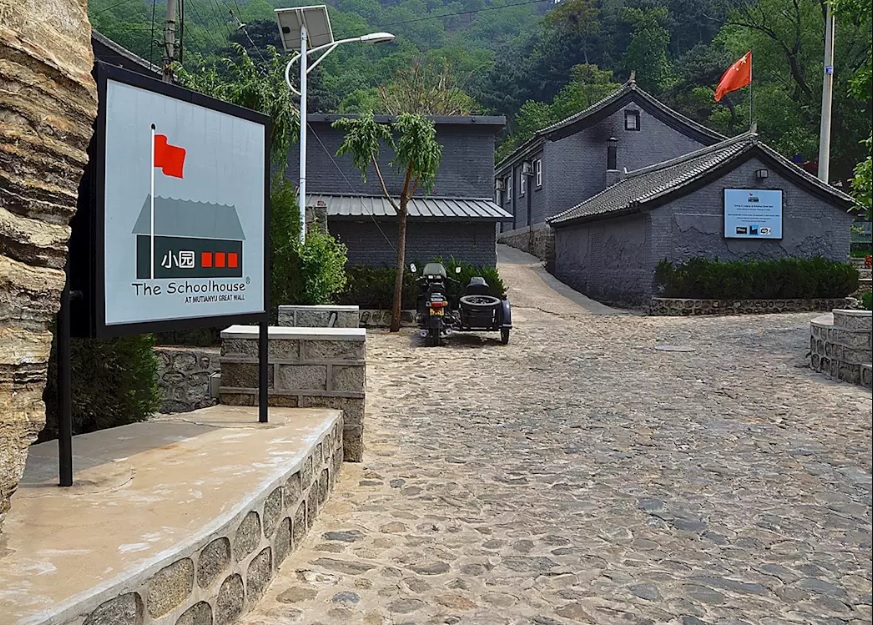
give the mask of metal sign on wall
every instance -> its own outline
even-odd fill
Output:
[[[267,320],[268,244],[269,119],[260,114],[111,66],[97,64],[97,76],[100,105],[92,149],[93,165],[89,181],[91,203],[77,224],[74,220],[71,244],[71,282],[87,296],[88,330],[73,316],[78,335],[109,336]],[[90,278],[85,285],[75,278],[88,255]],[[81,232],[90,231],[87,244]]]
[[[724,237],[729,238],[752,239],[783,239],[783,190],[741,189],[724,189]]]

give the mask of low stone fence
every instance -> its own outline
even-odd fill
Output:
[[[280,565],[288,555],[299,547],[334,486],[342,461],[342,421],[338,418],[336,424],[312,443],[311,452],[296,466],[290,466],[285,478],[263,494],[258,493],[247,509],[216,529],[208,542],[183,547],[177,559],[143,581],[131,580],[126,592],[97,606],[83,621],[89,625],[229,625],[251,610],[266,591]],[[69,621],[60,621],[67,625],[81,625],[81,616]]]
[[[320,328],[270,327],[268,354],[268,403],[272,406],[309,408],[317,407],[338,409],[344,412],[343,446],[345,461],[358,462],[362,461],[365,402],[366,330],[356,328]],[[223,405],[254,406],[258,404],[258,326],[238,326],[222,330],[220,400]]]
[[[159,411],[163,413],[173,413],[188,412],[217,404],[210,391],[210,378],[219,371],[219,348],[200,348],[157,346],[154,351],[158,364],[157,378],[162,398]]]
[[[361,310],[359,319],[360,327],[367,328],[386,328],[390,326],[392,318],[392,314],[390,310],[376,310],[368,309],[366,310]],[[416,310],[401,310],[401,327],[413,327],[417,326],[416,319]]]
[[[649,305],[648,314],[654,316],[734,315],[743,314],[762,314],[822,311],[845,307],[847,302],[844,298],[830,299],[788,299],[734,300],[686,299],[674,298],[652,298]]]
[[[873,358],[873,312],[858,310],[834,310],[829,314],[823,315],[810,322],[810,344],[811,368],[832,378],[864,386],[868,388],[873,387],[873,368],[870,363]]]
[[[542,223],[520,228],[498,234],[498,243],[502,243],[521,250],[535,256],[550,266],[554,263],[555,255],[555,240],[554,231],[548,224]]]
[[[359,306],[323,305],[304,306],[292,305],[280,305],[278,309],[278,325],[286,327],[328,327],[355,328],[359,327]]]

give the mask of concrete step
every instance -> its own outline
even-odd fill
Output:
[[[251,608],[278,566],[305,533],[332,486],[342,459],[342,414],[337,410],[271,408],[269,424],[258,424],[257,408],[219,406],[74,437],[75,484],[69,488],[57,488],[57,441],[32,446],[24,475],[3,528],[6,543],[0,554],[0,624],[5,625],[71,625],[85,622],[97,625],[161,625],[179,622],[224,622]]]

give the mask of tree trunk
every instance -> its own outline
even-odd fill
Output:
[[[403,287],[403,281],[405,270],[405,254],[407,219],[407,202],[406,198],[401,198],[400,207],[398,214],[398,239],[395,282],[394,289],[394,296],[392,308],[392,319],[390,329],[391,332],[399,332],[401,323],[401,318]]]
[[[65,281],[64,272],[70,221],[76,210],[78,187],[87,159],[87,149],[96,112],[96,89],[92,78],[93,56],[85,0],[0,0],[0,487],[0,528],[24,468],[28,447],[46,422],[42,398],[52,337],[49,329],[59,307],[59,296]]]

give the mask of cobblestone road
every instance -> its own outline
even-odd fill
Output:
[[[754,317],[680,319],[618,315],[558,285],[540,270],[525,266],[525,255],[503,251],[501,271],[509,283],[516,327],[509,346],[500,346],[494,336],[454,336],[444,348],[426,348],[412,334],[373,333],[369,340],[367,455],[362,465],[345,465],[335,492],[300,549],[288,559],[258,609],[246,619],[249,625],[322,624],[398,625],[402,624],[537,625],[668,623],[695,625],[871,623],[871,394],[861,388],[829,382],[804,368],[810,314]]]

